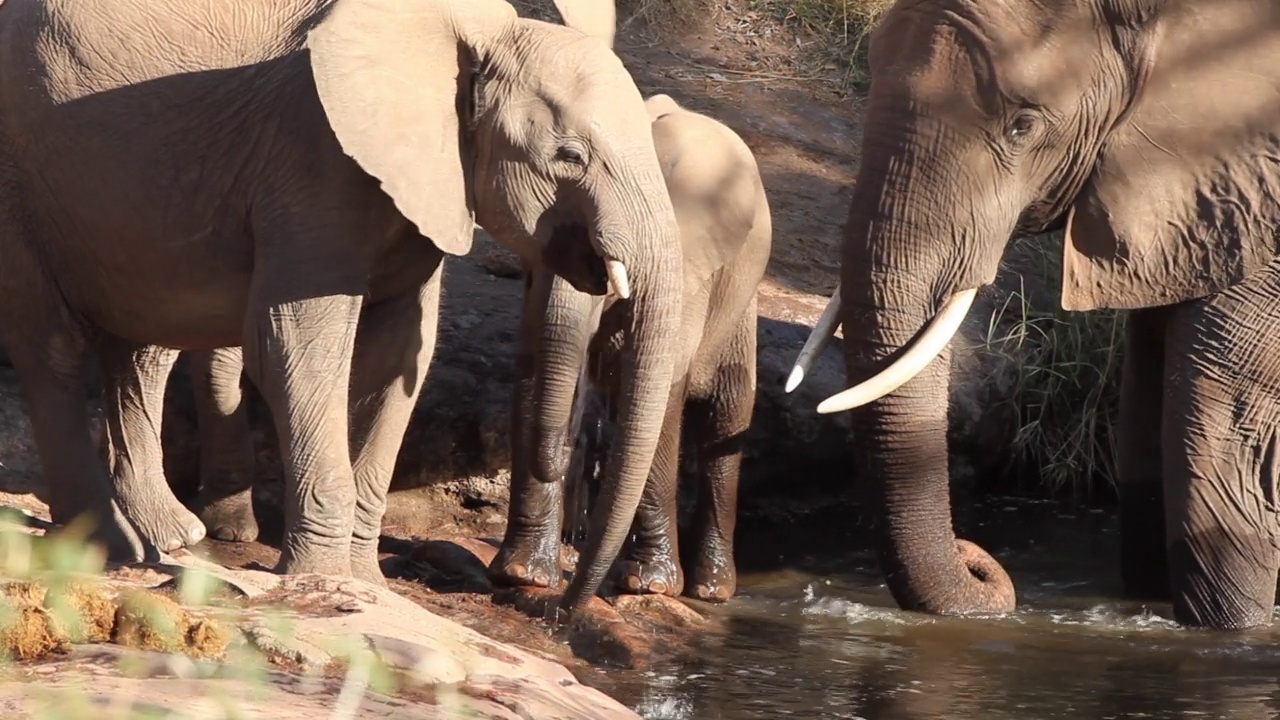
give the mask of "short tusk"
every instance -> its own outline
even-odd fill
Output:
[[[798,356],[785,386],[785,392],[790,393],[801,384],[806,374],[834,336],[840,324],[839,318],[841,291],[838,283],[827,305],[812,330]]]
[[[921,334],[908,348],[898,360],[868,380],[828,398],[818,405],[817,412],[821,414],[840,412],[864,405],[887,395],[919,374],[940,354],[954,336],[972,305],[977,293],[977,288],[955,293],[943,306]]]
[[[624,300],[629,299],[631,294],[627,272],[625,266],[621,261],[615,260],[606,260],[605,262],[607,275],[610,288],[618,297]]]

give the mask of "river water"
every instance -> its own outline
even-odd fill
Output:
[[[898,610],[878,574],[873,555],[863,550],[832,559],[800,558],[791,567],[744,574],[737,597],[721,607],[697,606],[716,617],[719,629],[701,635],[695,655],[638,673],[610,675],[594,683],[650,720],[865,719],[1230,718],[1280,718],[1280,628],[1241,634],[1184,630],[1173,625],[1168,604],[1147,605],[1119,600],[1115,517],[1105,512],[1065,511],[1052,504],[996,501],[977,510],[982,520],[970,524],[967,535],[990,549],[1009,571],[1019,591],[1019,611],[1002,618],[937,618]]]

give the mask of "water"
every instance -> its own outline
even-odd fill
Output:
[[[831,561],[801,562],[802,568],[744,575],[738,598],[711,611],[724,627],[701,638],[695,658],[672,662],[643,673],[611,674],[601,687],[650,720],[740,720],[772,718],[840,719],[1151,718],[1280,718],[1280,628],[1237,634],[1186,630],[1174,626],[1168,605],[1119,601],[1115,521],[1108,513],[1064,513],[1050,505],[1028,506],[999,505],[985,510],[972,535],[1001,559],[1019,587],[1019,610],[1008,617],[959,619],[931,617],[897,610],[866,552]]]

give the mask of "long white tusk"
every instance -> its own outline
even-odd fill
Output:
[[[840,324],[839,318],[841,291],[838,283],[827,305],[810,333],[795,362],[785,386],[785,392],[790,393],[801,384],[806,374],[831,340]]]
[[[828,398],[818,405],[817,413],[828,414],[847,410],[869,403],[890,393],[923,371],[944,349],[958,330],[977,294],[977,288],[955,293],[943,306],[918,338],[908,348],[898,360],[868,380]]]
[[[620,298],[624,300],[629,299],[631,292],[626,268],[622,262],[617,260],[606,260],[605,263],[608,280],[611,290]]]

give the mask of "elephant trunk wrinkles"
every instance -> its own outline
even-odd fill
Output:
[[[576,290],[565,279],[552,277],[550,293],[543,319],[538,349],[535,397],[540,399],[535,417],[533,440],[534,453],[533,474],[540,482],[558,482],[564,479],[574,440],[569,430],[575,388],[579,379],[590,339],[594,329],[592,321],[593,308],[598,299]]]
[[[878,508],[881,566],[894,598],[902,608],[938,614],[1011,611],[1014,606],[1013,585],[995,559],[972,543],[956,540],[950,508],[947,442],[950,357],[949,346],[922,371],[890,394],[851,411],[853,448],[870,485],[872,507]],[[845,254],[842,266],[842,316],[847,377],[852,385],[884,369],[937,313],[941,299],[962,288],[948,287],[946,272],[963,263],[964,258],[948,258],[949,238],[957,236],[950,226],[959,216],[939,210],[937,199],[947,195],[932,179],[955,176],[929,167],[925,173],[872,143],[863,164],[845,232]]]
[[[625,261],[634,276],[629,325],[625,332],[615,434],[600,494],[592,513],[588,538],[561,606],[571,613],[593,597],[620,551],[634,519],[654,457],[669,396],[676,354],[672,339],[680,334],[682,290],[680,243],[672,212],[667,208],[668,224],[637,258]]]

